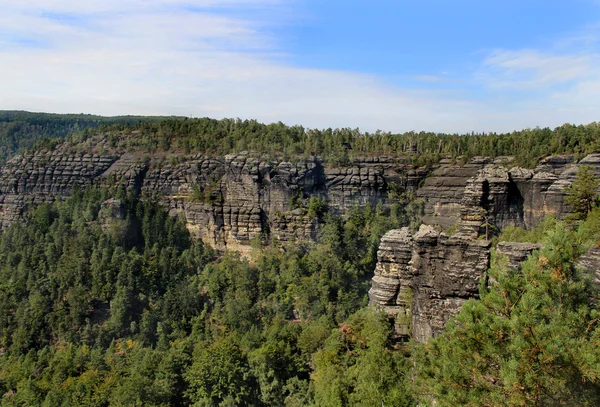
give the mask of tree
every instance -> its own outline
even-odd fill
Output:
[[[210,345],[201,342],[197,344],[194,352],[192,365],[184,375],[189,387],[187,394],[191,401],[196,405],[217,406],[228,398],[233,398],[237,405],[251,405],[255,399],[255,391],[256,387],[255,380],[251,375],[247,359],[238,346],[232,343],[232,338],[223,338]]]
[[[391,328],[387,316],[371,308],[365,308],[352,315],[347,322],[341,323],[339,329],[333,331],[323,347],[315,356],[315,369],[312,375],[316,406],[370,406],[374,407],[387,406],[412,406],[412,400],[406,388],[408,365],[408,360],[402,352],[391,350],[389,340]]]
[[[592,207],[596,205],[598,197],[598,188],[600,185],[600,181],[596,179],[591,166],[581,166],[578,171],[576,179],[568,189],[565,200],[571,207],[575,214],[581,217],[585,217],[591,211]]]
[[[495,283],[489,288],[482,284],[481,299],[468,301],[443,334],[418,350],[416,364],[416,389],[423,402],[440,406],[554,406],[565,405],[594,406],[600,404],[600,350],[597,343],[600,338],[599,313],[594,307],[590,285],[575,267],[576,259],[583,253],[582,233],[568,232],[561,226],[547,237],[544,249],[524,263],[521,271],[505,269],[505,261],[496,261],[489,273]]]

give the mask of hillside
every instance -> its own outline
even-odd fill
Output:
[[[55,117],[57,125],[25,115],[32,129],[54,131],[56,139],[24,150],[0,166],[0,400],[2,406],[268,406],[565,405],[596,405],[600,401],[598,295],[593,279],[600,281],[598,192],[600,173],[597,124],[529,130],[502,135],[370,134],[345,129],[321,131],[241,120],[174,119],[106,124],[99,118],[95,129],[63,134],[58,129],[76,128],[81,118]]]
[[[122,116],[108,117],[85,114],[63,114],[35,113],[23,111],[0,111],[0,163],[4,162],[17,153],[36,146],[50,145],[50,141],[56,139],[63,139],[70,135],[100,128],[104,126],[118,125],[122,126],[135,124],[142,121],[147,122],[165,120],[165,117]]]

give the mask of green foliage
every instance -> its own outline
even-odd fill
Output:
[[[256,388],[253,382],[247,359],[239,347],[232,343],[230,338],[223,338],[211,344],[201,342],[196,345],[193,357],[193,362],[185,375],[186,380],[189,384],[187,395],[195,406],[217,406],[227,399],[232,399],[236,405],[250,405],[255,397],[253,393]]]
[[[600,404],[600,365],[598,312],[593,303],[593,289],[575,267],[575,262],[585,249],[583,232],[568,232],[561,224],[544,239],[545,247],[533,258],[524,263],[522,271],[507,270],[504,262],[498,260],[488,273],[494,282],[491,287],[481,286],[481,299],[468,301],[443,334],[420,348],[415,362],[417,379],[415,387],[424,403],[442,406],[471,406],[492,405],[515,406],[552,406],[565,405],[592,406]]]
[[[402,226],[403,210],[399,207],[393,219],[383,207],[355,207],[345,219],[324,213],[324,202],[313,200],[313,211],[322,216],[323,230],[318,243],[303,245],[273,245],[257,248],[252,263],[231,252],[218,255],[191,238],[182,219],[172,217],[156,203],[141,201],[135,196],[93,188],[75,192],[63,202],[38,206],[24,223],[16,223],[0,234],[0,392],[2,405],[93,406],[273,405],[301,406],[314,404],[315,390],[310,378],[315,368],[316,354],[324,347],[332,328],[366,305],[370,277],[374,267],[379,239],[390,228]],[[103,203],[116,198],[126,214],[122,219],[112,218],[112,210]],[[380,385],[389,401],[394,389]],[[363,378],[356,377],[356,389],[362,389]]]
[[[530,230],[524,230],[526,229],[510,226],[505,228],[502,232],[496,239],[497,241],[520,242],[539,243],[544,239],[548,232],[553,231],[556,227],[559,221],[552,215],[547,215],[540,223]]]
[[[164,120],[165,117],[124,116],[108,117],[80,114],[59,114],[33,113],[21,111],[0,111],[0,163],[4,162],[17,153],[32,147],[52,149],[61,141],[71,134],[79,134],[86,138],[91,130],[100,129],[104,126],[118,126],[123,127],[143,121],[153,121]]]
[[[573,212],[579,217],[585,217],[593,209],[591,208],[598,205],[598,189],[600,185],[600,180],[595,178],[592,167],[588,166],[581,166],[578,171],[577,177],[567,191],[567,195],[565,198],[565,202],[570,205]]]
[[[315,401],[316,406],[369,406],[378,407],[385,405],[402,407],[412,405],[412,400],[406,390],[408,381],[406,376],[408,360],[401,352],[392,351],[388,342],[391,330],[387,316],[369,308],[360,311],[350,317],[348,321],[332,332],[325,345],[315,356],[315,370],[312,375],[314,383]]]
[[[86,141],[92,134],[101,133],[107,135],[109,147],[134,150],[183,152],[187,154],[194,152],[217,156],[244,151],[252,151],[287,160],[319,156],[329,163],[342,166],[351,164],[355,157],[383,155],[402,157],[409,157],[414,165],[430,166],[438,162],[441,158],[448,157],[464,162],[475,156],[497,157],[507,155],[514,156],[516,160],[513,164],[533,168],[541,157],[554,154],[574,154],[578,159],[589,153],[600,151],[600,127],[597,122],[578,126],[566,124],[554,129],[546,128],[527,129],[501,134],[492,133],[446,134],[429,132],[394,134],[386,132],[362,133],[357,129],[306,129],[300,126],[287,126],[282,123],[263,124],[254,120],[226,119],[222,120],[131,116],[106,117],[87,115],[61,115],[8,111],[0,111],[0,163],[26,148],[53,148],[59,140],[67,138],[74,142]]]
[[[307,215],[311,218],[317,218],[321,219],[325,215],[328,210],[328,206],[326,198],[313,195],[309,198],[308,206],[308,210]]]

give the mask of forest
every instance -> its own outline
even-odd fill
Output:
[[[23,220],[0,231],[0,406],[79,406],[342,406],[600,406],[600,315],[598,286],[576,266],[579,258],[593,245],[600,245],[599,182],[588,167],[582,166],[566,196],[573,213],[562,221],[549,216],[532,231],[509,227],[493,238],[493,246],[502,240],[543,243],[518,271],[509,268],[505,257],[493,252],[491,269],[481,280],[479,298],[468,300],[443,333],[425,344],[394,342],[389,317],[367,303],[381,237],[390,229],[418,227],[422,208],[417,200],[407,199],[403,204],[355,206],[343,216],[328,210],[326,202],[311,201],[309,209],[320,223],[317,241],[288,243],[255,239],[250,256],[217,251],[191,236],[183,218],[171,216],[160,203],[119,187],[75,189],[64,200],[32,207]],[[35,124],[35,114],[5,113],[0,123],[3,157],[63,139],[75,143],[100,133],[122,148],[148,151],[203,152],[216,155],[248,150],[291,158],[314,155],[342,164],[360,155],[387,154],[412,160],[417,165],[429,165],[442,158],[513,155],[524,165],[534,166],[545,155],[557,153],[583,154],[600,150],[597,124],[536,129],[499,135],[467,135],[362,133],[347,129],[321,131],[241,120],[175,119],[109,123],[91,116],[95,124],[81,129],[81,117],[57,117],[56,125]]]
[[[164,150],[184,153],[197,152],[208,155],[219,156],[244,151],[251,151],[281,157],[288,160],[319,156],[325,161],[335,164],[351,163],[354,157],[385,155],[412,161],[415,165],[424,166],[434,164],[445,158],[463,161],[476,156],[498,157],[513,156],[516,164],[529,168],[535,167],[540,159],[552,154],[573,154],[578,159],[592,152],[600,151],[600,124],[595,122],[585,125],[565,124],[554,129],[546,128],[526,129],[503,134],[488,133],[448,134],[412,131],[399,134],[380,131],[372,133],[347,128],[337,129],[308,129],[298,125],[290,126],[280,123],[263,124],[255,120],[196,118],[137,117],[133,116],[107,117],[84,115],[54,115],[38,113],[0,111],[0,159],[5,160],[16,153],[42,146],[52,147],[56,142],[67,138],[74,143],[78,143],[94,134],[104,134],[127,149],[154,152]]]
[[[120,116],[114,117],[107,117],[84,114],[63,114],[33,113],[22,111],[0,111],[0,164],[5,162],[15,154],[31,148],[47,145],[51,145],[51,140],[61,140],[72,134],[76,134],[93,130],[108,125],[132,125],[142,121],[148,122],[167,119],[163,117]]]
[[[367,306],[367,293],[379,240],[386,230],[415,223],[418,210],[396,207],[390,214],[381,207],[357,207],[344,219],[323,212],[319,242],[294,245],[255,242],[251,260],[232,253],[219,253],[192,239],[182,219],[170,217],[161,206],[123,191],[92,188],[77,190],[66,201],[38,206],[25,220],[4,230],[0,237],[0,390],[2,406],[414,406],[420,405],[457,406],[503,405],[510,406],[598,405],[600,401],[600,317],[597,288],[575,266],[576,259],[591,245],[600,241],[600,210],[595,196],[589,211],[562,222],[550,217],[531,232],[509,227],[499,239],[544,242],[544,248],[523,265],[522,272],[507,270],[505,261],[497,255],[488,275],[497,283],[481,286],[481,298],[469,301],[443,334],[425,345],[392,343],[388,317]]]

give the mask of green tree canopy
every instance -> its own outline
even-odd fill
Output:
[[[597,205],[598,195],[598,189],[600,185],[600,180],[596,179],[592,169],[592,167],[583,165],[579,168],[576,180],[572,184],[567,191],[567,195],[565,200],[579,217],[585,217],[592,209],[592,207]]]
[[[599,312],[594,308],[592,288],[585,277],[576,269],[575,262],[584,250],[584,233],[569,232],[558,226],[546,239],[544,249],[524,263],[521,271],[507,269],[503,260],[498,258],[489,273],[494,282],[491,287],[481,286],[481,299],[468,301],[455,319],[441,336],[432,340],[420,349],[416,359],[416,389],[425,403],[440,406],[558,406],[566,405],[597,406],[600,402],[600,342]]]

